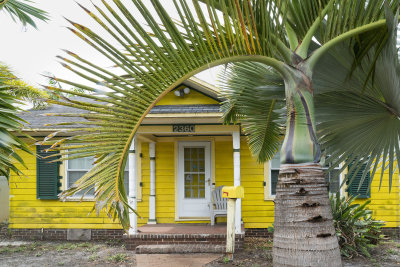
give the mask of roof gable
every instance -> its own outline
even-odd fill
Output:
[[[204,93],[190,87],[183,85],[182,85],[177,88],[173,90],[163,97],[157,104],[158,105],[201,105],[214,104],[218,104],[219,102],[218,100]],[[186,88],[190,89],[189,93],[186,94],[182,91]],[[180,91],[180,92],[182,96],[178,96],[176,95],[176,91]]]

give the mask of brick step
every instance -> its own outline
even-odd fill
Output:
[[[225,253],[225,245],[199,244],[165,244],[163,245],[140,245],[136,247],[136,254],[174,254],[195,253]]]
[[[193,245],[209,245],[213,246],[217,245],[221,246],[225,246],[226,242],[226,234],[165,234],[142,233],[130,235],[124,235],[124,241],[126,249],[131,250],[135,250],[137,246],[148,245],[180,245],[184,246]],[[236,249],[243,248],[244,234],[236,235],[236,240],[235,245]]]

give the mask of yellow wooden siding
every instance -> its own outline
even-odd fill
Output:
[[[400,200],[399,179],[399,175],[398,171],[393,175],[393,179],[392,188],[389,194],[389,175],[387,171],[384,172],[382,186],[379,190],[380,178],[380,171],[378,171],[373,180],[371,186],[371,202],[368,207],[372,212],[374,219],[385,221],[386,223],[385,227],[396,227],[400,226]],[[361,204],[368,199],[359,199],[355,201]]]
[[[10,179],[10,209],[9,228],[81,228],[104,229],[120,229],[121,227],[118,221],[114,221],[106,216],[106,212],[101,212],[98,218],[95,212],[89,214],[93,206],[93,201],[86,201],[82,202],[76,201],[40,200],[36,199],[36,158],[26,153],[20,153],[20,156],[23,157],[28,169],[24,170],[23,166],[19,166],[26,176],[18,176],[12,173]]]
[[[242,220],[243,218],[245,228],[265,228],[271,225],[273,221],[273,201],[264,201],[264,190],[263,186],[264,176],[264,168],[263,164],[259,164],[251,155],[246,141],[242,138],[241,145],[241,184],[244,188],[245,192],[245,196],[242,202]],[[217,141],[215,144],[215,148],[216,186],[226,185],[228,186],[233,185],[233,150],[232,141]]]
[[[196,105],[203,104],[218,104],[218,101],[203,94],[194,90],[191,90],[189,94],[185,94],[184,97],[176,96],[173,91],[172,91],[163,97],[157,104],[158,105],[189,105],[198,104]]]
[[[175,223],[175,179],[174,142],[161,142],[156,144],[156,217],[157,223]],[[138,210],[140,217],[137,222],[139,226],[147,223],[149,215],[149,205],[150,183],[150,176],[149,143],[142,143],[142,167],[143,197],[142,202],[138,202]]]
[[[24,173],[28,177],[11,175],[10,184],[10,228],[69,228],[116,229],[121,228],[118,221],[113,222],[103,211],[98,218],[95,212],[89,214],[93,206],[93,201],[77,201],[41,200],[36,199],[36,157],[21,152],[28,168]],[[242,201],[242,217],[246,228],[265,228],[272,225],[274,217],[274,205],[272,200],[264,200],[264,166],[258,163],[251,155],[246,142],[242,137],[241,148],[241,182],[245,190],[245,197]],[[156,147],[156,218],[158,223],[175,223],[175,190],[176,142],[157,142]],[[392,190],[389,195],[388,182],[388,174],[385,172],[383,186],[379,191],[379,175],[376,176],[372,184],[371,195],[371,203],[369,207],[373,212],[373,217],[387,222],[386,227],[400,227],[400,197],[398,173],[394,175]],[[227,138],[215,138],[215,160],[214,165],[216,186],[225,185],[233,185],[233,154],[232,141]],[[140,216],[138,220],[139,226],[147,223],[149,211],[150,173],[149,143],[141,143],[141,150],[142,156],[140,161],[142,188],[142,201],[138,201],[138,211]],[[182,221],[181,223],[196,223],[202,221]],[[225,218],[218,218],[218,221],[225,221]],[[356,200],[360,203],[365,200]]]

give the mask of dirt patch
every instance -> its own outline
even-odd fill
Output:
[[[6,246],[0,246],[0,266],[28,266],[33,267],[40,266],[127,266],[136,266],[134,251],[127,251],[123,246],[105,243],[85,242],[32,242],[17,246],[10,244]]]
[[[234,260],[229,262],[224,256],[206,265],[206,267],[226,267],[230,266],[253,267],[257,267],[272,266],[272,239],[264,238],[245,238],[245,248],[242,250],[235,253]],[[386,241],[371,249],[371,258],[363,257],[357,257],[350,259],[343,259],[344,267],[387,267],[400,266],[400,244],[399,240],[395,241],[392,240]]]
[[[207,267],[223,267],[232,266],[251,267],[272,266],[272,239],[266,238],[246,237],[244,243],[244,249],[239,251],[235,252],[233,261],[229,262],[226,257],[222,257],[204,266]]]
[[[358,257],[351,259],[344,259],[344,267],[385,267],[400,266],[400,245],[399,240],[395,241],[391,240],[387,241],[381,243],[377,246],[371,249],[371,258],[363,257]]]

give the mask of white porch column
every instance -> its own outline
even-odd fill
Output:
[[[129,169],[129,189],[128,202],[131,207],[135,210],[137,210],[137,168],[136,145],[136,136],[135,136],[132,141],[129,151],[128,157]],[[130,224],[129,235],[138,233],[137,232],[137,215],[133,212],[130,209],[129,214]]]
[[[156,205],[155,201],[156,191],[155,186],[156,188],[155,165],[155,142],[150,142],[149,144],[149,148],[150,168],[150,186],[149,207],[149,217],[148,224],[156,224]]]
[[[240,171],[241,173],[240,156],[240,131],[238,132],[234,132],[232,133],[233,141],[233,153],[234,175],[234,186],[240,186],[241,182],[241,176]],[[236,201],[235,226],[235,232],[236,234],[240,234],[242,230],[241,229],[241,199],[237,199]]]

